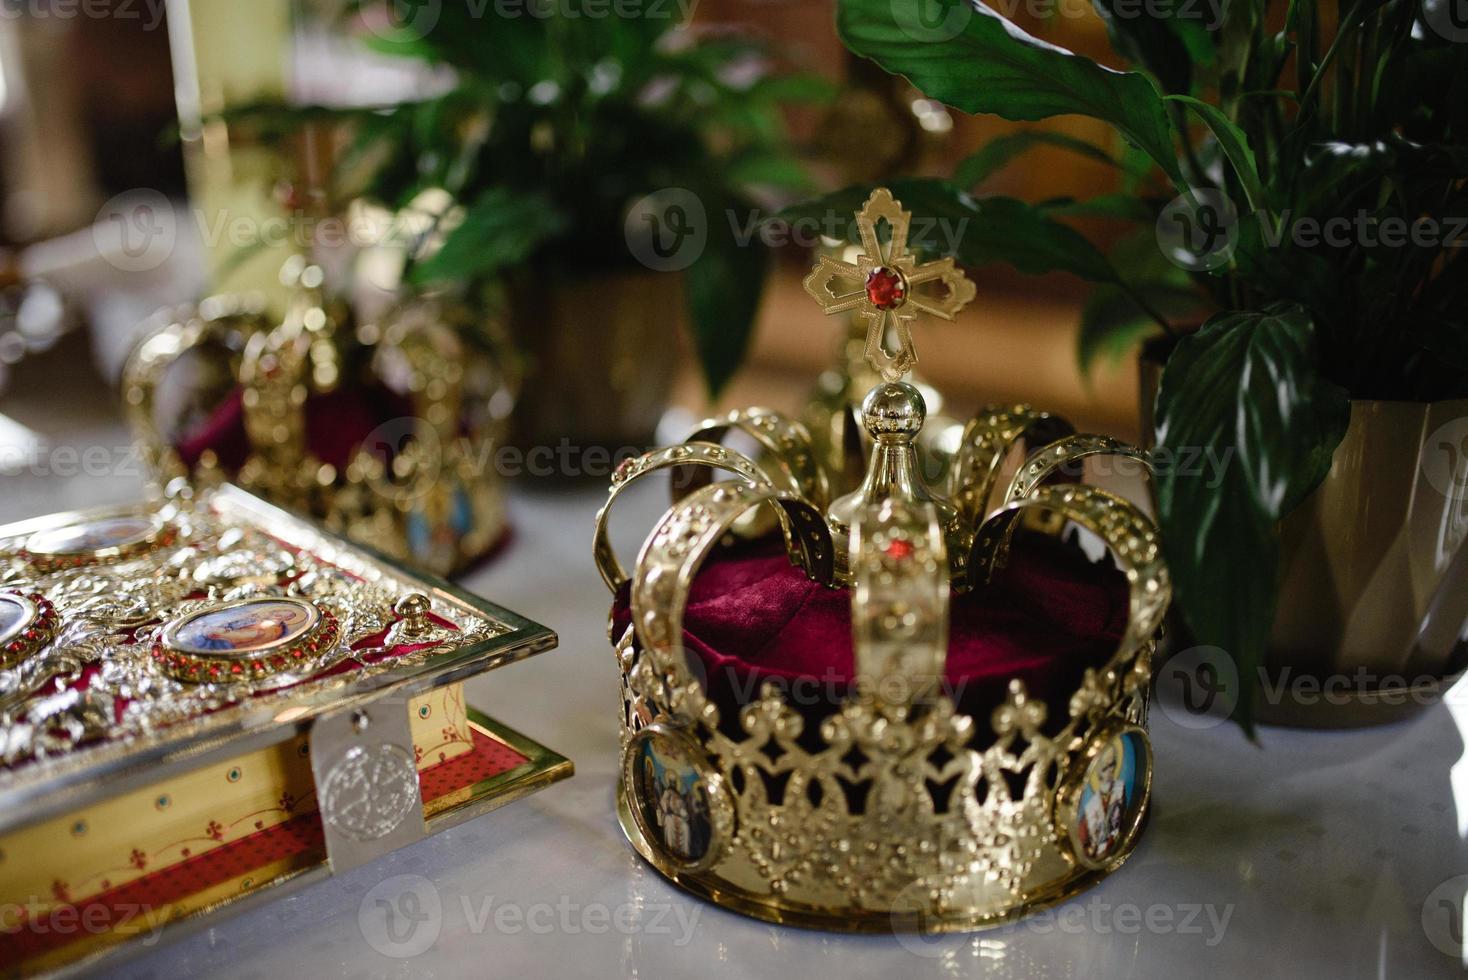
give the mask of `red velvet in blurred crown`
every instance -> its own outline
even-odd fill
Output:
[[[329,393],[312,393],[307,400],[305,416],[307,448],[317,459],[342,471],[351,463],[363,441],[379,426],[394,419],[412,416],[412,406],[409,400],[384,386],[374,385],[342,387]],[[212,451],[223,468],[232,474],[243,466],[251,451],[244,420],[243,388],[236,388],[204,421],[179,439],[176,449],[184,464],[192,470],[205,451]]]
[[[1052,722],[1064,722],[1067,697],[1078,688],[1085,668],[1102,666],[1116,649],[1129,617],[1127,580],[1106,560],[1093,564],[1076,547],[1036,533],[1017,540],[1008,565],[988,587],[953,597],[945,683],[963,712],[984,720],[1002,702],[1011,678],[1023,680],[1031,696],[1048,701]],[[850,593],[845,589],[831,589],[811,581],[789,562],[779,541],[767,541],[717,553],[695,579],[686,610],[683,638],[687,651],[701,660],[708,690],[727,724],[737,718],[737,708],[756,698],[764,681],[774,680],[807,715],[823,716],[845,695],[853,672]],[[630,624],[629,587],[619,591],[613,613],[616,636]]]

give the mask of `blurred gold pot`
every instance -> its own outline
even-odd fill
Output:
[[[1314,728],[1356,727],[1397,721],[1433,704],[1468,665],[1468,644],[1462,642],[1468,607],[1468,399],[1426,403],[1353,400],[1350,424],[1323,485],[1281,523],[1280,596],[1260,682],[1258,718],[1265,723]],[[1143,441],[1155,446],[1154,402],[1170,344],[1160,341],[1145,345],[1140,359]],[[1179,616],[1171,624],[1173,650],[1193,645]]]
[[[1340,728],[1396,720],[1429,705],[1463,669],[1460,639],[1468,612],[1468,400],[1429,403],[1353,401],[1350,425],[1323,485],[1282,522],[1281,592],[1266,665],[1259,717],[1270,723]]]
[[[567,439],[575,447],[598,446],[616,450],[634,446],[640,451],[652,445],[656,427],[666,407],[674,376],[684,315],[681,279],[665,274],[640,270],[587,273],[566,271],[542,272],[510,284],[507,304],[510,335],[526,358],[526,380],[514,414],[515,441],[524,447],[557,446]]]

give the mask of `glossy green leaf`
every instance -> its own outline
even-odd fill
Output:
[[[1160,5],[1140,11],[1135,3],[1113,0],[1096,0],[1094,7],[1106,26],[1114,48],[1132,61],[1144,67],[1156,77],[1166,92],[1188,93],[1192,87],[1194,61],[1207,61],[1212,52],[1212,40],[1204,20],[1197,15],[1210,9],[1207,4],[1199,3],[1188,9],[1193,16],[1179,16],[1183,4]]]
[[[1157,405],[1159,460],[1157,483],[1160,522],[1178,601],[1198,643],[1221,647],[1233,658],[1245,687],[1234,717],[1247,728],[1252,726],[1254,683],[1273,621],[1277,595],[1279,552],[1276,523],[1320,484],[1349,421],[1351,407],[1345,392],[1318,376],[1315,327],[1308,313],[1298,306],[1280,306],[1264,312],[1221,313],[1179,344],[1164,370]]]
[[[1076,200],[1068,198],[1056,198],[1038,202],[1036,207],[1052,217],[1086,217],[1107,218],[1151,224],[1156,220],[1157,209],[1154,204],[1132,194],[1115,193],[1098,195],[1085,200]]]
[[[1109,153],[1089,142],[1065,134],[1041,130],[1027,130],[990,139],[982,148],[960,162],[955,170],[952,182],[960,188],[970,189],[987,179],[1023,153],[1038,146],[1050,146],[1068,150],[1095,161],[1115,167],[1118,163]]]
[[[1200,305],[1200,299],[1195,290],[1166,283],[1145,283],[1126,289],[1116,285],[1101,285],[1095,290],[1082,311],[1077,341],[1077,359],[1083,373],[1088,373],[1102,360],[1115,363],[1134,353],[1138,345],[1147,338],[1160,335],[1164,330],[1151,313],[1140,304],[1139,298],[1170,323],[1183,324]]]
[[[465,282],[482,278],[524,261],[543,243],[566,228],[567,220],[545,195],[519,193],[507,188],[497,188],[484,193],[466,209],[461,222],[448,234],[440,248],[426,259],[414,265],[410,275],[414,283]]]
[[[1191,97],[1176,95],[1166,99],[1182,104],[1199,116],[1212,132],[1221,150],[1230,163],[1242,187],[1251,211],[1268,215],[1268,204],[1258,171],[1253,152],[1249,146],[1247,136],[1215,106]]]
[[[762,294],[769,261],[769,252],[757,235],[741,241],[728,221],[712,221],[704,251],[683,274],[694,344],[710,398],[717,398],[745,358]],[[743,210],[728,201],[729,206],[710,210],[711,215],[740,214]],[[748,227],[746,220],[734,222],[734,227]]]
[[[926,95],[966,112],[994,114],[1015,121],[1034,121],[1067,114],[1086,115],[1112,124],[1124,138],[1143,149],[1176,183],[1181,183],[1172,129],[1155,85],[1142,73],[1114,71],[1067,50],[1034,37],[983,4],[948,4],[941,22],[931,25],[922,19],[923,4],[873,0],[839,0],[838,27],[847,47],[893,73],[905,76]]]

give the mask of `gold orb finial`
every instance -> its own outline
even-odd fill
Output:
[[[926,404],[919,390],[910,384],[899,382],[886,382],[872,389],[863,401],[862,410],[863,425],[875,441],[911,442],[923,428],[926,415]]]

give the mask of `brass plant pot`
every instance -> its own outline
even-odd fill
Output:
[[[1468,608],[1468,399],[1428,403],[1354,401],[1349,427],[1324,484],[1282,522],[1281,592],[1266,662],[1259,717],[1265,722],[1312,727],[1345,727],[1383,723],[1409,716],[1432,703],[1463,672],[1465,647],[1460,643]]]
[[[1358,727],[1399,721],[1432,704],[1468,667],[1468,643],[1463,642],[1468,602],[1468,399],[1423,403],[1360,400],[1352,403],[1351,421],[1324,484],[1281,523],[1282,555],[1277,613],[1261,674],[1258,719],[1269,724],[1318,728]],[[1170,344],[1160,340],[1144,347],[1140,359],[1143,444],[1155,446],[1154,403]],[[1173,650],[1192,645],[1180,616],[1171,625]]]
[[[574,447],[604,447],[615,452],[632,446],[640,452],[653,445],[655,431],[669,400],[685,316],[680,277],[645,270],[590,273],[558,270],[541,272],[509,284],[507,308],[509,332],[526,358],[526,380],[512,420],[514,439],[522,448],[559,447],[566,440]],[[585,474],[604,478],[607,473]]]

